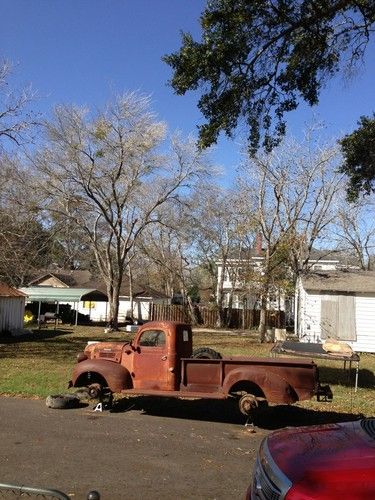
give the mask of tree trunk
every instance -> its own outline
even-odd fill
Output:
[[[232,318],[233,302],[233,290],[232,290],[229,295],[229,298],[227,312],[226,321],[226,325],[229,329],[231,322]]]
[[[259,330],[260,341],[261,343],[265,342],[266,337],[267,323],[266,321],[267,317],[267,297],[266,295],[262,295],[261,301],[260,318],[258,332]]]
[[[130,263],[128,268],[129,286],[129,293],[130,305],[131,317],[133,321],[134,319],[134,313],[133,308],[134,308],[133,289],[133,277],[130,265]],[[137,319],[141,319],[143,318],[138,318],[137,316]]]
[[[118,331],[118,325],[119,303],[119,291],[120,287],[115,285],[107,285],[107,291],[109,303],[110,313],[109,322],[108,326],[113,330]]]
[[[245,298],[243,298],[242,303],[242,329],[245,330],[246,326],[246,321],[247,303],[247,299]]]
[[[223,264],[219,282],[217,290],[217,303],[218,307],[217,316],[217,327],[222,327],[224,323],[223,299],[223,291],[224,281],[226,266],[224,261],[223,259]]]
[[[187,296],[187,301],[192,324],[195,325],[199,324],[198,323],[197,317],[195,311],[194,304],[193,304],[190,296]]]

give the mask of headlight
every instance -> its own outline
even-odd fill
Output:
[[[279,468],[273,459],[268,448],[267,439],[266,437],[262,442],[258,454],[256,464],[254,470],[252,492],[252,498],[266,500],[280,500],[284,499],[287,492],[292,486],[291,482]]]
[[[78,363],[88,359],[88,358],[84,352],[80,352],[77,356],[77,361]]]

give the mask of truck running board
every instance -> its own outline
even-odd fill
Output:
[[[215,392],[209,393],[205,392],[179,391],[168,391],[148,389],[127,389],[121,391],[121,394],[130,395],[146,396],[169,397],[173,398],[196,399],[226,399],[229,397],[227,394]]]

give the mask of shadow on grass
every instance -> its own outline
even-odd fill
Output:
[[[5,336],[0,338],[2,344],[17,344],[31,342],[36,342],[42,340],[49,339],[65,335],[71,335],[71,329],[58,328],[56,329],[48,329],[34,330],[32,333],[19,336]]]
[[[181,400],[170,398],[159,398],[140,396],[139,397],[123,398],[116,401],[111,412],[117,413],[131,411],[141,411],[146,414],[169,418],[177,418],[243,425],[247,422],[251,422],[257,427],[270,430],[278,429],[288,426],[300,426],[358,420],[362,415],[349,413],[341,413],[330,411],[316,411],[295,406],[282,405],[272,406],[256,413],[249,419],[239,412],[237,402],[233,400]]]
[[[0,354],[1,358],[8,358],[12,359],[17,358],[27,358],[34,359],[37,357],[60,361],[75,362],[76,356],[79,352],[83,351],[89,340],[116,341],[125,341],[129,339],[126,334],[122,332],[116,336],[107,336],[104,338],[100,338],[97,331],[92,331],[88,328],[84,336],[77,334],[69,328],[60,327],[56,329],[46,329],[36,330],[30,334],[17,337],[2,337],[0,341],[1,343],[1,350]]]
[[[344,368],[323,366],[319,368],[320,379],[322,383],[335,384],[341,385],[349,387],[354,387],[355,383],[355,368],[349,369],[344,370]],[[364,388],[375,388],[375,373],[367,369],[359,369],[358,378],[358,386]]]

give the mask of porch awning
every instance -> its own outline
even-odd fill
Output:
[[[32,287],[25,287],[18,289],[28,296],[26,300],[34,302],[78,302],[82,300],[87,301],[96,301],[107,302],[108,298],[106,294],[96,289],[55,287],[45,286],[36,286]]]

